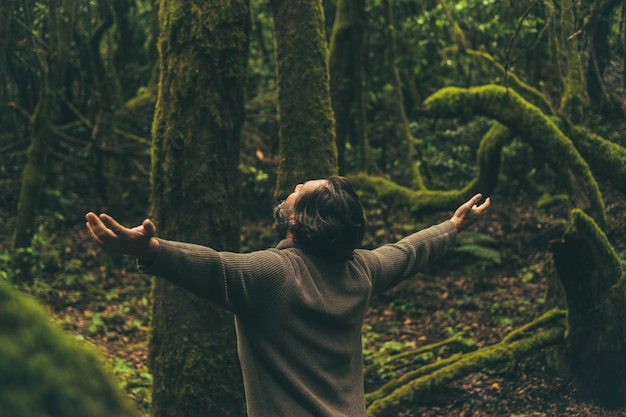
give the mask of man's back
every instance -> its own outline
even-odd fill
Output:
[[[236,318],[239,354],[245,381],[249,416],[365,416],[362,368],[361,331],[363,319],[371,293],[371,283],[361,267],[353,262],[325,262],[292,246],[291,241],[283,241],[279,247],[292,268],[280,292],[266,309],[249,314],[239,314]]]
[[[226,308],[237,315],[238,348],[244,379],[249,417],[262,416],[344,416],[357,417],[365,415],[361,343],[361,328],[366,309],[372,294],[384,290],[413,275],[431,261],[446,252],[457,236],[453,222],[447,221],[419,232],[396,243],[387,245],[372,251],[356,250],[349,261],[329,262],[296,247],[291,239],[282,241],[277,248],[243,254],[220,252],[201,246],[161,240],[159,254],[148,270],[142,270],[165,278],[199,296]]]

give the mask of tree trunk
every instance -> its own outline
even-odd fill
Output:
[[[584,84],[581,57],[578,42],[579,37],[575,32],[575,2],[571,0],[565,0],[561,2],[561,40],[565,49],[567,74],[566,79],[565,90],[562,97],[560,110],[562,115],[576,125],[581,122],[583,117]]]
[[[587,65],[585,73],[586,89],[589,98],[591,109],[595,112],[615,118],[624,117],[624,111],[618,98],[613,95],[607,87],[604,77],[605,69],[609,66],[611,59],[611,49],[609,43],[609,38],[611,34],[612,15],[623,0],[595,0],[587,24],[589,41]]]
[[[42,188],[48,172],[48,159],[50,144],[53,139],[52,128],[58,106],[58,95],[62,88],[66,69],[68,65],[76,6],[72,0],[64,0],[60,9],[57,9],[56,0],[50,0],[48,4],[49,12],[49,30],[50,36],[49,53],[45,56],[40,56],[39,61],[41,86],[39,92],[39,99],[34,113],[31,119],[31,132],[30,145],[27,152],[27,161],[23,171],[22,183],[18,203],[17,223],[13,240],[14,258],[14,265],[18,272],[16,279],[20,281],[26,281],[31,279],[27,272],[29,262],[27,254],[24,249],[30,246],[34,234],[35,224],[35,219],[39,206]]]
[[[7,62],[8,56],[7,52],[9,44],[9,29],[11,20],[13,16],[13,2],[2,2],[0,5],[0,124],[7,127],[7,108],[8,97],[7,88]]]
[[[553,249],[555,266],[564,290],[568,311],[567,317],[566,346],[563,359],[568,373],[574,384],[584,395],[589,395],[606,407],[623,406],[626,402],[626,325],[623,319],[626,315],[626,279],[618,256],[606,237],[594,221],[581,210],[575,209],[572,213],[572,225],[561,241],[554,244]]]
[[[336,121],[336,130],[339,172],[346,172],[345,150],[347,142],[351,143],[359,151],[357,165],[359,170],[365,170],[367,150],[366,146],[364,88],[365,79],[364,66],[365,2],[361,0],[338,0],[337,5],[337,11],[331,36],[329,64],[331,76],[330,81],[331,100]]]
[[[277,177],[277,186],[275,195],[277,199],[285,198],[291,191],[295,183],[318,178],[322,178],[337,172],[337,150],[335,142],[334,120],[330,100],[328,64],[327,60],[328,50],[325,35],[323,10],[321,0],[271,0],[276,44],[280,143],[279,147],[280,159]]]
[[[396,63],[396,37],[394,21],[390,1],[384,0],[383,4],[385,12],[386,25],[385,38],[386,42],[385,55],[385,76],[388,80],[383,96],[385,116],[385,128],[383,128],[384,141],[383,146],[384,170],[398,184],[418,189],[424,189],[425,187],[418,168],[414,168],[414,139],[410,131],[405,109],[401,83]]]
[[[160,77],[157,105],[153,128],[152,193],[153,214],[163,237],[206,245],[219,250],[237,251],[239,239],[239,189],[238,172],[241,129],[244,117],[244,89],[246,81],[250,18],[248,1],[244,0],[198,3],[187,0],[161,0],[159,16],[161,30],[159,35]],[[150,366],[154,377],[152,415],[162,417],[245,416],[243,388],[236,352],[235,334],[232,315],[222,311],[161,279],[156,279],[153,288],[153,312],[150,342]]]

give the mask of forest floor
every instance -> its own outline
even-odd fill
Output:
[[[492,247],[502,255],[502,262],[486,259],[473,262],[454,252],[441,259],[427,272],[374,299],[368,312],[364,329],[364,347],[366,362],[370,363],[381,355],[440,341],[459,334],[479,347],[496,343],[511,330],[537,317],[545,311],[546,283],[552,268],[547,243],[562,234],[562,223],[557,220],[564,212],[558,208],[542,211],[532,202],[511,196],[495,196],[489,215],[472,231],[495,238]],[[72,231],[64,231],[66,244],[60,246],[42,262],[41,268],[57,278],[52,282],[42,279],[25,289],[45,304],[64,329],[96,347],[103,355],[108,366],[144,413],[149,409],[151,377],[147,365],[147,342],[150,308],[150,278],[135,273],[132,260],[105,255],[92,245],[82,226],[78,225]],[[567,416],[626,416],[626,409],[607,410],[579,397],[569,383],[555,374],[548,365],[542,351],[523,360],[469,375],[444,388],[427,402],[415,404],[397,416],[469,417],[492,416],[514,417]],[[610,239],[620,254],[625,254],[626,208],[623,197],[613,198],[605,192],[609,216],[620,220],[611,224]],[[424,224],[435,223],[447,217],[440,214],[423,220]],[[51,235],[43,245],[57,240]],[[446,352],[434,352],[438,356]]]

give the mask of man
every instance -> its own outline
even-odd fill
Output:
[[[479,193],[457,209],[450,220],[413,234],[397,242],[372,250],[357,249],[363,238],[366,219],[361,203],[347,179],[335,176],[299,184],[275,212],[277,223],[285,232],[285,238],[275,248],[244,254],[221,252],[202,246],[155,238],[156,228],[148,218],[139,226],[129,230],[105,214],[88,213],[86,226],[94,240],[105,249],[137,257],[139,271],[167,279],[194,294],[232,311],[235,315],[239,357],[244,378],[248,416],[339,416],[352,417],[365,416],[361,330],[366,309],[371,297],[413,276],[430,262],[445,253],[454,242],[458,231],[467,227],[485,214],[490,204],[490,199],[477,206],[482,197]]]

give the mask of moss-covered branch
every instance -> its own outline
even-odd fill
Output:
[[[456,208],[475,188],[476,180],[471,181],[467,186],[460,190],[450,190],[446,191],[430,190],[414,190],[410,188],[399,185],[392,181],[385,178],[372,176],[362,173],[347,176],[357,189],[374,193],[379,200],[383,201],[391,207],[398,208],[408,208],[413,215]]]
[[[478,181],[477,179],[476,189],[486,195],[490,195],[496,189],[500,172],[501,158],[501,151],[505,144],[511,141],[514,135],[510,130],[501,124],[496,122],[492,126],[485,134],[481,140],[477,155],[477,159],[479,170]]]
[[[430,373],[409,381],[404,377],[401,385],[396,384],[391,389],[389,383],[373,393],[367,395],[367,399],[372,402],[367,409],[367,417],[378,417],[390,415],[393,410],[407,407],[412,403],[428,397],[435,390],[453,381],[475,372],[503,362],[515,361],[542,348],[560,343],[564,336],[564,327],[554,323],[564,317],[565,313],[560,310],[552,310],[545,315],[515,331],[515,336],[508,337],[499,343],[470,353],[454,356],[445,360],[447,366],[435,367],[439,363],[431,364],[436,368]],[[517,337],[531,329],[545,325],[553,325],[546,329],[522,338]]]
[[[577,149],[589,164],[593,172],[597,175],[607,179],[620,191],[626,194],[626,148],[607,140],[583,127],[574,126],[568,129],[569,136]]]
[[[524,98],[541,109],[545,113],[551,115],[557,114],[551,104],[541,92],[523,81],[513,73],[509,71],[507,74],[507,83],[506,87],[510,87],[521,94]],[[505,72],[505,68],[499,63],[489,54],[485,52],[468,49],[466,52],[468,56],[477,61],[481,61],[486,63],[496,70],[496,71],[504,76]]]
[[[370,365],[365,368],[364,373],[365,378],[371,377],[383,367],[404,360],[416,358],[418,355],[422,355],[446,347],[456,347],[460,349],[468,350],[468,340],[458,336],[453,336],[448,339],[403,352],[393,355],[389,355],[385,357],[383,362],[377,362]]]
[[[434,117],[455,117],[463,115],[486,116],[495,119],[516,133],[536,151],[545,157],[566,188],[574,206],[588,211],[603,229],[606,225],[606,216],[604,204],[598,185],[588,165],[578,152],[568,137],[537,107],[529,103],[513,90],[493,85],[488,85],[466,89],[451,87],[440,90],[425,100],[424,104],[425,112]]]

